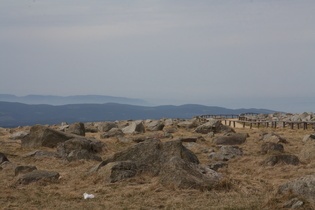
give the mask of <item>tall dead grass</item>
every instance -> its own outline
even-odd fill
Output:
[[[61,176],[57,182],[47,184],[39,182],[28,185],[15,185],[16,180],[12,168],[6,168],[0,171],[0,205],[2,209],[227,209],[281,209],[283,205],[293,195],[281,195],[277,194],[278,185],[302,176],[315,173],[315,163],[304,159],[299,166],[286,165],[264,166],[258,164],[265,159],[266,155],[259,154],[262,142],[258,139],[261,132],[274,132],[287,139],[289,143],[284,145],[285,152],[298,155],[303,146],[302,137],[314,131],[310,130],[273,129],[269,128],[258,129],[234,128],[238,133],[249,133],[249,137],[244,145],[240,145],[244,153],[242,157],[228,161],[228,167],[219,169],[220,173],[224,175],[223,179],[208,191],[171,189],[160,185],[157,177],[144,175],[114,183],[106,183],[104,179],[97,174],[87,174],[89,169],[98,163],[94,161],[81,160],[69,163],[53,157],[36,159],[30,157],[26,158],[22,155],[34,150],[21,148],[19,141],[8,140],[9,133],[0,137],[0,152],[6,153],[11,162],[18,165],[35,165],[38,169],[59,172]],[[103,140],[107,145],[107,150],[101,154],[102,158],[106,159],[116,152],[128,147],[132,144],[119,142],[114,138]],[[209,153],[200,152],[200,148],[211,148],[215,150],[216,146],[211,143],[211,139],[203,135],[207,141],[198,141],[198,146],[189,148],[196,153],[202,164],[210,162],[208,158]],[[196,134],[182,129],[174,134],[174,138],[182,136],[191,136]],[[95,194],[95,199],[83,199],[83,193]],[[87,134],[91,137],[99,138],[99,134]],[[306,202],[304,209],[313,207]],[[171,139],[163,139],[164,142]],[[46,151],[47,148],[40,148]]]

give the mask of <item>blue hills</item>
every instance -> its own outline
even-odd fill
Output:
[[[144,106],[115,103],[110,103],[96,104],[98,103],[80,104],[54,105],[35,104],[35,105],[14,102],[0,101],[0,127],[7,127],[30,126],[37,124],[59,124],[62,122],[74,123],[72,122],[90,122],[105,121],[149,119],[174,118],[189,119],[195,116],[206,114],[237,114],[248,112],[263,113],[267,114],[276,112],[275,111],[263,109],[230,109],[214,106],[208,106],[193,104],[189,104],[177,106],[170,105],[156,106]]]

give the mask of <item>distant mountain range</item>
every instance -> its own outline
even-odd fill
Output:
[[[78,104],[96,104],[113,103],[117,103],[135,105],[148,105],[148,104],[145,100],[139,99],[120,97],[109,96],[99,95],[84,95],[64,96],[42,95],[37,95],[17,96],[9,94],[0,94],[0,101],[11,102],[17,102],[27,104],[44,104],[55,105]]]
[[[238,114],[247,112],[264,113],[272,113],[276,111],[261,109],[229,109],[221,107],[197,105],[191,104],[176,106],[169,105],[152,107],[148,106],[140,106],[114,103],[98,104],[79,104],[61,105],[57,106],[53,105],[34,105],[12,102],[0,102],[0,127],[11,127],[24,126],[38,124],[59,124],[62,122],[74,123],[72,122],[90,122],[105,121],[126,120],[149,119],[174,118],[190,119],[192,117],[204,114]]]

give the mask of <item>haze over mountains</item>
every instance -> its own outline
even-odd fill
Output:
[[[148,104],[145,100],[139,99],[120,97],[109,96],[99,95],[83,95],[65,96],[43,95],[33,95],[21,96],[17,96],[10,94],[0,94],[0,101],[13,102],[17,102],[27,104],[44,104],[55,105],[78,104],[94,104],[113,103],[117,103],[135,105],[148,105]]]
[[[69,123],[78,122],[89,122],[104,121],[148,119],[175,118],[179,118],[188,119],[198,115],[207,114],[238,114],[246,112],[267,113],[272,113],[276,111],[262,109],[231,109],[215,106],[206,106],[193,104],[189,104],[178,106],[169,105],[157,106],[149,106],[131,105],[134,104],[146,104],[145,100],[105,96],[72,96],[68,97],[52,96],[44,96],[34,95],[22,97],[18,97],[11,95],[0,95],[0,127],[11,127],[24,126],[38,124],[59,124],[65,121]],[[55,105],[57,104],[65,104],[63,105]]]

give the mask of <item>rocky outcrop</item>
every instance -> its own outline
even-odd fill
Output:
[[[279,192],[283,194],[284,193],[291,192],[294,194],[307,200],[313,204],[315,204],[315,175],[307,175],[294,180],[283,184],[279,186]]]
[[[165,185],[171,185],[180,188],[201,188],[212,184],[221,176],[207,167],[199,165],[199,161],[195,154],[183,146],[180,141],[176,141],[162,142],[157,139],[150,139],[130,147],[124,151],[116,153],[110,158],[97,165],[93,170],[103,171],[103,174],[106,174],[107,179],[112,182],[124,178],[136,175],[142,173],[150,174],[153,176],[159,176],[160,182]]]
[[[233,134],[225,134],[227,135],[217,137],[213,139],[213,143],[219,145],[237,145],[245,143],[246,139],[248,136],[248,134],[239,133],[235,133]]]

